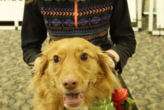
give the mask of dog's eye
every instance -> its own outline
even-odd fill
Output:
[[[84,53],[81,55],[81,60],[86,61],[88,58],[88,54]]]
[[[61,60],[60,59],[59,56],[55,55],[54,58],[54,62],[57,63]]]

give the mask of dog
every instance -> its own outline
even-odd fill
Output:
[[[109,67],[109,61],[110,57],[102,51],[100,47],[94,45],[85,39],[76,37],[77,38],[67,38],[56,41],[51,41],[51,42],[42,53],[40,57],[39,56],[40,62],[38,63],[34,63],[33,71],[34,75],[30,83],[29,88],[30,91],[34,91],[36,95],[35,97],[34,108],[36,110],[88,110],[95,102],[111,97],[115,90],[121,87],[121,85],[117,77],[113,73]]]

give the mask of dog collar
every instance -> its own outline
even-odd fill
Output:
[[[90,110],[132,110],[133,106],[134,108],[135,102],[129,97],[127,96],[129,96],[127,90],[128,89],[123,88],[119,88],[119,89],[114,92],[116,93],[113,93],[112,99],[110,98],[97,102],[93,105],[94,106],[88,109]]]
[[[97,102],[93,105],[94,106],[88,109],[89,110],[120,110],[120,109],[115,109],[117,108],[114,103],[116,102],[113,102],[110,98],[108,99]],[[121,109],[122,110],[132,110],[133,106],[134,108],[135,103],[129,96],[126,100],[127,101],[122,102],[121,105],[123,107],[120,107],[124,109]]]
[[[109,98],[95,103],[94,104],[91,108],[88,109],[90,110],[116,110],[116,109],[112,100],[110,99],[112,98]]]

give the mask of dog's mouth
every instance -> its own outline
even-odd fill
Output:
[[[64,98],[65,104],[66,104],[70,107],[76,107],[80,105],[83,100],[84,96],[84,93],[71,93],[69,94],[64,94]]]
[[[85,90],[79,93],[75,93],[63,94],[63,98],[66,105],[67,106],[72,108],[73,107],[77,107],[81,105],[84,99],[84,95],[86,92],[88,88],[88,86]]]

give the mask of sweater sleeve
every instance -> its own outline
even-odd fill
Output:
[[[23,21],[22,25],[21,36],[21,45],[23,52],[23,57],[24,61],[28,64],[35,61],[36,58],[39,53],[41,53],[41,50],[42,44],[46,38],[47,36],[47,31],[44,23],[44,19],[40,12],[38,7],[38,3],[37,2],[35,3],[30,3],[25,5]]]
[[[112,16],[110,20],[110,33],[112,40],[116,46],[115,45],[112,49],[116,51],[118,54],[120,58],[120,62],[119,60],[117,67],[119,71],[117,72],[122,73],[123,68],[127,62],[128,58],[132,56],[134,54],[136,46],[136,42],[134,32],[132,28],[130,18],[127,2],[127,0],[116,0],[113,11]]]

